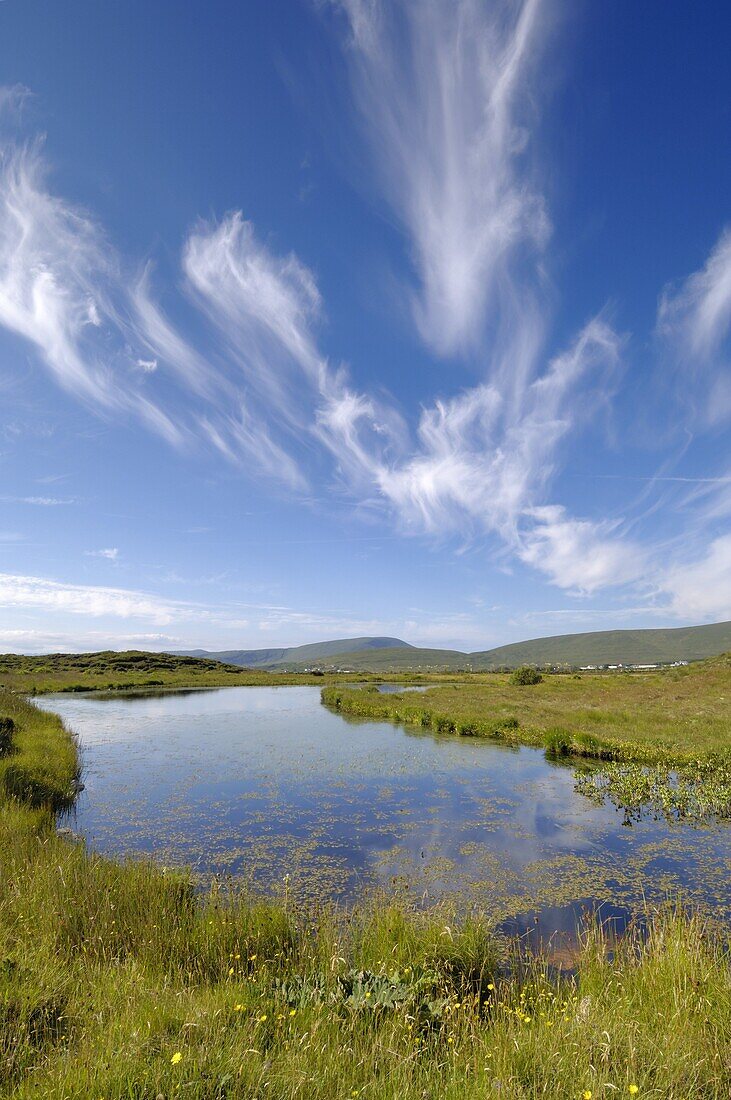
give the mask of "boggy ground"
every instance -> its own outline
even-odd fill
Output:
[[[648,673],[592,673],[545,675],[539,684],[515,685],[507,675],[493,674],[432,687],[424,694],[378,694],[375,690],[329,686],[323,689],[323,702],[349,716],[373,719],[389,719],[422,726],[440,732],[492,737],[508,743],[544,746],[550,753],[642,762],[682,765],[700,761],[728,760],[731,755],[731,654],[689,666]]]
[[[16,654],[0,654],[0,686],[32,695],[42,693],[163,689],[238,686],[268,686],[368,680],[374,678],[366,674],[328,674],[326,678],[305,673],[274,673],[249,669],[209,659],[143,651],[105,651],[82,654],[54,654],[35,656]]]
[[[198,897],[182,874],[165,873],[151,864],[117,864],[86,852],[82,844],[58,835],[54,813],[72,801],[79,777],[74,743],[59,721],[12,694],[0,692],[0,717],[9,719],[0,769],[0,1095],[41,1098],[273,1098],[277,1100],[351,1098],[448,1098],[661,1097],[665,1100],[727,1100],[731,1082],[731,971],[725,938],[692,916],[671,909],[650,916],[649,936],[629,936],[613,950],[599,932],[586,935],[574,974],[557,974],[540,960],[510,966],[512,949],[476,917],[457,925],[446,910],[422,914],[385,901],[348,914],[300,912],[284,892],[279,900],[257,901],[216,890]]]

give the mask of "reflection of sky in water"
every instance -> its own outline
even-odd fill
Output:
[[[140,697],[56,696],[41,703],[61,715],[82,741],[86,789],[80,800],[76,826],[98,850],[114,853],[147,852],[168,863],[187,864],[204,875],[230,873],[269,887],[289,875],[294,886],[312,895],[350,898],[366,888],[397,885],[415,896],[459,895],[494,913],[542,911],[557,929],[574,916],[579,899],[594,898],[632,907],[644,896],[659,899],[682,888],[685,899],[706,900],[717,912],[728,908],[729,830],[723,826],[695,830],[645,820],[627,829],[615,808],[593,806],[574,792],[572,769],[548,762],[540,750],[505,748],[491,742],[408,731],[387,723],[347,721],[320,706],[318,687],[242,688]]]

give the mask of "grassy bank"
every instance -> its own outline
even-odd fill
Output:
[[[28,694],[67,692],[170,689],[188,687],[270,686],[371,680],[375,677],[362,674],[329,674],[325,677],[305,673],[289,674],[253,670],[212,660],[141,651],[114,652],[109,651],[84,654],[55,654],[36,656],[16,654],[0,654],[0,686]]]
[[[322,691],[323,703],[351,717],[395,720],[437,732],[494,738],[505,743],[541,746],[556,755],[573,755],[612,760],[681,765],[731,755],[731,657],[725,656],[682,668],[650,673],[624,673],[544,676],[542,683],[526,686],[512,684],[509,676],[497,674],[463,683],[431,687],[426,693],[379,694],[375,691],[329,686]]]
[[[731,971],[723,943],[696,919],[669,911],[653,918],[648,939],[628,937],[613,954],[599,934],[589,934],[578,956],[576,976],[558,976],[539,960],[510,968],[511,945],[498,941],[478,919],[457,923],[446,910],[421,914],[384,901],[350,914],[302,913],[287,897],[259,902],[214,889],[206,899],[196,895],[183,875],[166,873],[150,864],[118,864],[96,856],[55,832],[53,810],[66,806],[78,775],[73,743],[59,722],[13,695],[0,690],[0,716],[13,719],[0,769],[0,1096],[65,1098],[271,1098],[286,1100],[472,1098],[661,1097],[665,1100],[726,1100],[731,1064]],[[6,782],[10,767],[22,769],[30,783]]]

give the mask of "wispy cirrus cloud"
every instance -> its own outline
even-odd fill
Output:
[[[603,393],[607,377],[616,367],[622,342],[607,324],[598,319],[589,323],[566,352],[556,357],[543,373],[526,386],[519,404],[512,403],[495,384],[486,383],[423,410],[418,426],[416,446],[394,461],[388,453],[374,452],[363,432],[378,435],[378,413],[370,403],[349,393],[333,397],[320,418],[334,452],[345,451],[350,462],[364,467],[381,494],[389,501],[407,529],[436,534],[457,530],[499,533],[509,544],[519,545],[522,528],[533,525],[532,509],[551,476],[556,447],[571,429],[579,412],[590,415],[595,393]]]
[[[683,403],[699,404],[702,418],[717,424],[731,416],[731,374],[727,340],[731,329],[731,227],[725,227],[702,268],[675,285],[666,287],[661,296],[658,309],[657,330],[668,355],[681,367],[679,382]]]
[[[550,225],[531,151],[532,101],[539,86],[535,60],[547,46],[549,1],[425,0],[421,5],[375,0],[336,0],[348,25],[347,58],[381,193],[404,232],[416,275],[408,309],[426,348],[482,368],[479,383],[407,409],[355,386],[345,367],[329,363],[317,331],[324,310],[315,275],[299,256],[271,249],[239,211],[192,227],[181,249],[185,296],[168,314],[154,293],[152,268],[124,264],[89,215],[50,193],[38,144],[6,144],[0,169],[0,324],[32,344],[58,384],[105,416],[135,417],[175,446],[205,447],[302,495],[314,478],[337,485],[361,506],[391,517],[398,532],[492,540],[498,551],[530,566],[560,587],[583,593],[643,580],[661,552],[630,539],[621,518],[575,516],[556,499],[555,481],[566,443],[610,400],[620,373],[623,342],[601,309],[558,353],[550,347],[551,302],[543,267]],[[723,235],[704,269],[663,299],[660,328],[682,332],[688,350],[711,363],[729,330],[729,239]],[[681,574],[664,558],[656,572],[667,604],[681,607]],[[698,569],[720,567],[719,555],[707,562],[697,547]],[[43,599],[63,599],[52,586]],[[42,582],[21,591],[45,593]]]
[[[658,314],[658,328],[662,334],[680,338],[687,352],[703,360],[718,352],[731,327],[731,227],[727,227],[720,236],[702,269],[690,275],[677,286],[666,288],[661,297]]]
[[[0,159],[0,324],[32,344],[59,385],[101,413],[131,413],[172,443],[180,443],[180,433],[171,419],[143,393],[131,390],[118,378],[123,353],[117,303],[120,274],[102,232],[90,216],[53,195],[46,187],[45,169],[39,141],[23,144],[5,142]]]
[[[478,347],[488,318],[499,328],[506,313],[515,311],[515,271],[522,249],[539,253],[551,231],[543,197],[535,186],[530,154],[530,125],[534,111],[530,81],[547,36],[546,4],[538,1],[482,3],[476,0],[432,0],[416,5],[404,0],[331,0],[346,13],[350,29],[348,56],[355,98],[372,154],[373,170],[384,197],[408,235],[420,287],[413,297],[413,314],[423,339],[440,354],[451,354]]]
[[[343,487],[364,504],[393,514],[402,530],[430,534],[498,534],[514,552],[535,522],[530,509],[541,503],[559,443],[570,431],[577,415],[588,416],[618,358],[621,341],[601,317],[590,322],[567,351],[543,365],[544,321],[530,293],[491,350],[485,382],[423,409],[415,425],[393,405],[354,389],[344,367],[332,368],[319,348],[315,332],[322,306],[314,274],[294,255],[274,255],[239,213],[194,227],[184,244],[182,262],[189,297],[211,326],[206,356],[172,324],[153,297],[150,266],[131,279],[91,218],[48,192],[38,145],[8,146],[0,175],[0,323],[32,342],[60,385],[102,412],[136,415],[171,442],[204,441],[232,461],[246,463],[301,493],[308,481],[303,467],[314,453],[318,465],[327,454]],[[480,67],[495,113],[507,111],[538,6],[529,2],[504,40],[471,3],[461,4],[462,34],[439,41],[446,14],[441,0],[432,0],[423,31],[407,20],[415,51],[446,49],[445,65],[453,64],[458,49],[471,89]],[[488,233],[470,280],[485,281],[482,261],[505,265],[523,242],[520,234],[496,242]],[[426,149],[435,164],[448,150],[457,103],[450,105],[449,126],[432,134]],[[408,118],[418,107],[412,87],[395,86],[393,110]],[[490,188],[503,168],[484,162],[485,187]],[[172,395],[158,386],[161,373],[179,385]],[[502,278],[516,303],[520,295],[505,267]],[[139,371],[144,354],[155,356],[156,371]],[[454,203],[469,206],[470,196],[459,193]],[[455,317],[456,301],[443,307]]]
[[[10,503],[16,503],[42,507],[55,507],[72,505],[78,502],[74,498],[68,497],[64,498],[45,496],[5,496],[0,498],[3,502]]]

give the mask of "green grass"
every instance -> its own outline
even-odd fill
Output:
[[[323,684],[322,677],[303,674],[272,673],[225,664],[215,660],[140,651],[113,652],[108,651],[82,654],[55,654],[36,656],[13,654],[0,654],[0,686],[30,694],[61,692],[125,690],[149,690],[186,687],[262,686],[302,684]],[[347,676],[328,676],[326,682],[371,678],[351,675]]]
[[[190,1097],[194,1100],[328,1100],[357,1097],[391,1100],[475,1100],[489,1096],[518,1100],[583,1096],[613,1100],[634,1095],[672,1100],[728,1100],[731,1059],[731,972],[724,938],[693,916],[669,908],[650,917],[649,935],[636,933],[614,946],[598,932],[588,933],[574,958],[575,974],[558,973],[540,959],[518,960],[513,945],[497,938],[483,921],[438,909],[422,913],[384,898],[347,913],[302,911],[288,895],[258,901],[221,888],[199,897],[182,873],[166,873],[149,863],[114,863],[56,833],[53,810],[66,804],[78,772],[73,742],[58,720],[9,692],[0,692],[0,716],[13,718],[12,742],[0,765],[21,767],[38,785],[0,791],[0,1096],[68,1100]]]
[[[557,755],[569,754],[615,760],[682,765],[715,756],[726,757],[731,753],[731,657],[725,656],[687,667],[650,673],[618,673],[544,676],[542,683],[528,686],[513,684],[507,675],[495,674],[430,688],[426,693],[379,694],[375,691],[329,686],[322,690],[323,703],[349,716],[377,719],[392,719],[439,732],[496,738],[506,743],[540,746]]]

